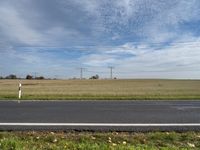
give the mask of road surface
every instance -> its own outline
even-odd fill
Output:
[[[0,101],[0,130],[76,130],[83,131],[81,130],[97,131],[154,131],[185,131],[191,130],[193,131],[200,130],[200,101],[22,101],[19,103],[16,101]]]

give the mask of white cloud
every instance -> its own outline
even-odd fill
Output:
[[[199,20],[200,11],[196,7],[200,6],[198,1],[196,0],[186,1],[188,0],[184,0],[180,1],[176,1],[172,2],[170,1],[168,7],[161,7],[159,8],[160,5],[155,4],[157,13],[152,16],[153,18],[149,21],[148,22],[146,26],[144,26],[142,34],[149,38],[150,41],[157,42],[165,42],[171,40],[176,40],[190,33],[189,31],[185,32],[182,32],[180,28],[179,30],[179,25],[185,22],[195,21]]]
[[[44,6],[44,2],[37,3],[36,1],[29,2],[21,1],[17,3],[9,1],[1,2],[0,11],[0,29],[2,32],[1,38],[15,43],[13,44],[27,44],[31,46],[40,45],[47,46],[50,44],[59,46],[68,43],[76,45],[82,45],[85,43],[97,44],[100,40],[103,43],[108,43],[107,39],[116,40],[127,40],[123,42],[134,42],[139,38],[144,41],[157,42],[165,42],[169,40],[175,40],[189,33],[190,31],[180,33],[178,25],[184,22],[188,22],[192,20],[199,20],[200,13],[198,7],[200,3],[196,0],[187,1],[187,0],[162,1],[158,0],[115,0],[108,1],[104,0],[100,1],[96,0],[85,0],[81,1],[77,0],[73,1],[68,0],[56,1],[51,1]],[[49,12],[48,5],[53,9],[55,4],[55,12],[53,11]],[[38,5],[42,3],[42,7]]]
[[[22,43],[32,45],[33,45],[39,42],[37,41],[42,41],[43,38],[41,34],[29,27],[28,23],[24,20],[22,19],[18,13],[13,7],[9,6],[1,6],[0,9],[0,28],[3,33],[9,40],[9,41]]]
[[[156,50],[152,47],[146,46],[138,46],[137,48],[133,46],[135,44],[128,43],[124,45],[107,49],[107,51],[101,51],[101,53],[94,54],[84,57],[85,63],[90,66],[101,66],[107,67],[112,63],[115,67],[116,72],[119,77],[134,77],[138,78],[143,77],[150,78],[148,77],[157,78],[199,78],[200,72],[197,68],[200,68],[200,62],[199,58],[200,54],[200,39],[196,39],[196,42],[176,42],[170,45],[165,47],[164,49]],[[129,57],[119,57],[123,54],[129,54]]]
[[[80,60],[81,60],[81,63],[82,61],[84,65],[93,66],[101,66],[103,67],[109,64],[112,64],[116,62],[116,58],[110,55],[104,54],[99,54],[101,55],[95,54],[90,54],[92,55],[82,57]]]

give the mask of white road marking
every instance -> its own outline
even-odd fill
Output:
[[[199,126],[200,128],[200,123],[154,123],[150,124],[136,123],[0,123],[0,126],[66,126],[73,127],[71,126],[94,127],[174,127],[183,126],[187,127],[194,126]]]

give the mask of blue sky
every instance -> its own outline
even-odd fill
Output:
[[[0,0],[0,75],[4,76],[12,73],[17,75],[23,77],[27,74],[32,74],[36,73],[47,77],[55,77],[66,78],[79,77],[79,68],[86,68],[84,72],[84,77],[89,77],[98,73],[101,78],[109,78],[109,65],[114,67],[114,76],[121,78],[181,78],[200,79],[200,0],[100,0],[8,0]]]

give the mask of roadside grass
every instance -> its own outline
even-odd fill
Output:
[[[138,80],[133,80],[20,80],[0,80],[0,99],[17,99],[18,89],[18,83],[21,82],[22,84],[22,99],[27,100],[55,100],[53,99],[62,100],[178,100],[176,99],[184,100],[188,100],[190,99],[195,100],[200,99],[200,80],[158,80],[149,79],[141,80],[143,79]]]
[[[86,132],[37,132],[31,131],[33,132],[0,132],[0,149],[5,150],[42,150],[46,149],[51,150],[62,150],[66,149],[75,150],[131,150],[178,150],[176,149],[187,150],[193,149],[195,150],[200,149],[200,132],[186,132],[182,133],[170,132],[160,132],[138,133],[130,133],[114,132],[106,133],[108,132],[103,133],[97,132],[98,133]]]

